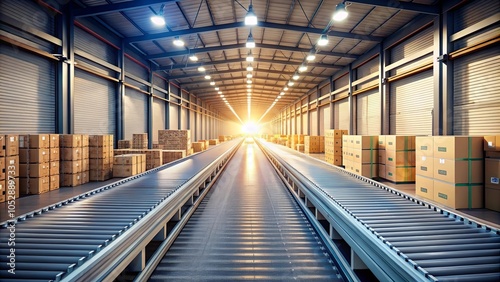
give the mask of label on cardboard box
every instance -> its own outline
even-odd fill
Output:
[[[490,182],[492,184],[498,184],[500,183],[499,178],[495,177],[491,177]]]

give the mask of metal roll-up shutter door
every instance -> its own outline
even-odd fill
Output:
[[[408,39],[393,47],[390,51],[390,55],[391,63],[393,63],[406,58],[429,47],[433,45],[433,31],[432,27],[429,27],[412,36]]]
[[[357,135],[380,135],[381,129],[381,97],[378,90],[376,89],[357,95],[356,96],[356,109]]]
[[[323,136],[325,135],[325,130],[331,129],[330,128],[330,107],[328,106],[324,106],[320,108],[320,135]]]
[[[483,0],[477,0],[473,1],[469,1],[466,5],[464,5],[454,12],[454,32],[457,32],[473,25],[487,18],[496,14],[500,11],[500,5],[499,1]]]
[[[178,106],[174,104],[170,104],[169,106],[170,108],[169,112],[170,116],[169,117],[170,125],[170,129],[178,129]]]
[[[115,97],[116,93],[115,86],[113,82],[86,72],[82,70],[75,69],[74,92],[75,97],[74,106],[74,132],[85,134],[114,134],[116,126],[116,104]]]
[[[78,27],[75,27],[75,48],[83,51],[98,58],[108,62],[112,63],[116,61],[116,49],[82,29]]]
[[[432,135],[432,129],[433,93],[433,80],[432,69],[409,77],[395,81],[390,86],[390,134],[405,135]]]
[[[500,134],[500,90],[499,86],[500,82],[500,49],[493,47],[454,60],[454,115],[453,126],[455,135],[485,135]]]
[[[349,130],[349,105],[348,98],[338,101],[334,104],[334,111],[335,117],[334,116],[335,127],[333,128],[338,129]],[[351,134],[350,131],[349,134]]]
[[[155,98],[153,100],[153,141],[156,142],[158,141],[158,130],[162,130],[165,129],[166,109],[165,101]]]
[[[310,131],[310,135],[318,135],[318,127],[317,123],[318,119],[318,111],[316,110],[312,110],[314,111],[310,111]]]
[[[145,133],[147,132],[147,95],[144,94],[134,89],[126,88],[124,100],[124,118],[125,126],[124,124],[125,132],[124,133],[125,139],[132,139],[132,134]]]
[[[4,44],[0,44],[0,114],[0,133],[55,133],[55,86],[56,82],[55,75],[55,63],[47,59],[19,49],[15,49]]]

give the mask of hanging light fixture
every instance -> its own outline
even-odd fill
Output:
[[[247,88],[251,88],[252,87],[249,83],[247,86]]]
[[[198,71],[201,72],[207,71],[206,70],[203,66],[199,66],[201,67],[198,67]]]
[[[209,80],[210,78],[211,80],[211,76],[209,75],[205,75],[205,79]]]
[[[249,79],[245,82],[247,82],[247,84],[251,84],[252,82],[253,81]]]
[[[250,79],[251,78],[254,76],[250,73],[249,73],[245,76]]]
[[[247,89],[247,92],[252,92],[252,90],[251,89]]]
[[[180,47],[184,46],[185,42],[184,44],[184,41],[181,40],[179,36],[176,36],[173,42],[174,45]]]
[[[224,93],[222,91],[218,91],[218,94],[222,95]]]
[[[288,91],[289,88],[285,86],[283,90],[286,91]]]
[[[303,72],[307,70],[307,66],[305,65],[301,65],[298,69],[299,72]]]
[[[221,94],[220,97],[223,98],[224,98],[224,95]]]
[[[210,85],[214,86],[212,85],[215,85],[215,82],[213,81],[211,81],[210,84]]]
[[[311,54],[310,52],[306,58],[307,61],[311,61],[315,60],[316,57],[314,53],[312,51]]]
[[[245,17],[245,25],[249,26],[253,26],[257,25],[257,17],[253,9],[252,1],[251,1],[249,6],[248,11]]]
[[[189,55],[189,59],[194,62],[198,61],[198,57],[194,54],[193,53],[190,57]]]
[[[246,58],[247,63],[248,62],[253,62],[254,60],[254,58],[250,50]]]
[[[335,21],[341,21],[345,20],[348,16],[348,12],[346,10],[345,2],[342,2],[337,5],[334,13],[333,14],[332,19]]]
[[[252,35],[252,34],[251,30],[247,39],[246,46],[246,48],[255,48],[256,46],[255,40],[254,39]]]
[[[215,91],[219,91],[219,87],[215,87],[215,89],[214,87]]]
[[[249,72],[253,71],[255,69],[250,65],[248,66],[247,66],[246,70]]]
[[[164,8],[165,4],[162,4],[161,6],[158,14],[156,14],[150,18],[153,23],[158,26],[165,26],[166,24],[166,22],[164,16]]]
[[[294,80],[298,80],[300,76],[298,74],[294,74],[292,78]]]
[[[328,43],[328,36],[326,34],[322,34],[319,39],[317,43],[320,46],[326,46]]]
[[[293,81],[289,81],[288,83],[288,87],[289,85],[290,87],[294,85],[294,82]]]
[[[286,93],[282,91],[281,93],[280,91],[280,96],[286,95],[284,94]]]

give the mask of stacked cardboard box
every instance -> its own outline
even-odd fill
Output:
[[[20,191],[21,195],[40,194],[48,192],[50,188],[50,168],[49,164],[50,160],[50,143],[48,134],[39,134],[35,135],[19,135],[19,159]]]
[[[386,135],[380,135],[378,138],[378,173],[379,177],[385,178],[386,174]]]
[[[296,150],[300,152],[304,153],[304,149],[305,145],[303,144],[296,144]]]
[[[198,140],[198,142],[200,142],[204,143],[204,150],[208,149],[210,144],[209,145],[209,140]]]
[[[343,157],[343,162],[346,170],[369,178],[374,178],[378,176],[378,136],[343,135],[342,139],[343,141],[342,147]]]
[[[200,152],[204,150],[205,150],[205,142],[193,142],[192,145],[193,150],[196,154],[196,152]]]
[[[385,175],[378,175],[394,183],[411,183],[415,182],[415,136],[405,136],[387,135],[385,138],[385,167],[386,171]]]
[[[163,150],[164,148],[164,146],[156,143],[155,142],[152,146],[153,149],[159,149]]]
[[[191,139],[190,130],[159,130],[159,144],[163,145],[165,150],[185,150],[187,155],[191,148]]]
[[[485,208],[496,211],[500,212],[500,144],[500,136],[485,136],[484,139],[485,163],[485,176],[484,180],[485,186]]]
[[[49,172],[49,191],[60,189],[60,161],[59,134],[49,134]]]
[[[217,139],[209,139],[208,142],[209,140],[209,145],[218,145],[219,144],[219,140]]]
[[[148,134],[146,133],[142,133],[140,134],[133,134],[132,147],[134,149],[148,149]]]
[[[147,149],[143,150],[135,149],[118,149],[113,152],[115,156],[119,155],[132,154],[142,154],[146,155],[146,170],[148,170],[161,166],[163,163],[163,150],[159,149]]]
[[[118,140],[117,148],[120,149],[131,149],[132,147],[132,141],[130,140]]]
[[[78,134],[65,134],[59,136],[60,140],[59,144],[60,146],[60,181],[61,187],[72,187],[77,186],[82,184],[82,173],[84,172],[82,158],[83,160],[83,144],[82,135]]]
[[[0,185],[2,186],[0,189],[0,202],[12,200],[13,198],[17,198],[20,196],[19,177],[19,139],[18,135],[0,135]]]
[[[90,155],[89,146],[90,144],[89,139],[89,135],[87,134],[82,134],[82,167],[81,180],[81,184],[84,184],[90,182],[90,158],[89,160]]]
[[[227,141],[227,140],[226,136],[222,135],[221,134],[218,138],[219,142],[222,143],[226,141]]]
[[[304,139],[305,135],[302,135],[296,134],[291,136],[291,145],[293,149],[296,149],[298,144],[304,144]]]
[[[112,178],[113,174],[113,160],[114,154],[113,143],[114,145],[113,135],[89,135],[89,181],[104,181]]]
[[[325,130],[325,143],[324,147],[325,155],[325,161],[338,166],[342,165],[342,136],[347,134],[348,130],[337,130],[334,129],[330,130]]]
[[[416,195],[429,199],[434,200],[434,172],[433,168],[434,164],[434,137],[430,136],[417,136],[416,139],[416,183]]]
[[[126,154],[122,155],[114,156],[113,169],[113,177],[128,177],[142,173],[146,170],[146,154]]]
[[[304,139],[304,152],[307,153],[320,153],[324,152],[324,148],[325,142],[324,136],[305,136]]]
[[[182,158],[186,157],[186,151],[184,150],[163,150],[163,164],[165,164]]]

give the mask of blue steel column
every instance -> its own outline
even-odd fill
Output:
[[[124,139],[124,103],[123,103],[125,92],[125,83],[124,85],[125,79],[125,43],[122,39],[120,51],[118,49],[118,67],[120,67],[120,71],[116,94],[116,136],[115,141]]]
[[[192,107],[191,102],[191,98],[189,94],[188,93],[187,101],[188,101],[187,114],[186,119],[187,125],[186,129],[191,130],[191,111]],[[193,132],[191,132],[191,136],[193,136]],[[181,98],[182,96],[182,90],[181,92]]]
[[[153,124],[154,120],[153,105],[154,101],[153,94],[153,78],[152,63],[150,63],[149,66],[149,83],[150,83],[148,87],[148,101],[147,108],[148,106],[147,115],[147,123],[148,143],[148,148],[152,150],[153,136]]]
[[[321,126],[320,117],[321,117],[320,112],[319,101],[320,95],[320,91],[318,86],[316,86],[316,104],[317,118],[316,123],[317,121],[317,136],[319,136],[321,135],[321,131],[320,126]]]
[[[170,97],[171,89],[170,82],[168,79],[167,84],[167,92],[166,97],[167,101],[165,103],[166,108],[165,109],[165,129],[170,129],[170,107],[171,95]]]
[[[57,75],[56,92],[56,133],[63,134],[69,132],[68,117],[68,107],[65,106],[68,104],[68,65],[61,60],[61,61],[57,63],[56,77]],[[69,26],[71,25],[70,15],[68,17],[66,12],[56,17],[58,30],[58,35],[62,42],[59,52],[64,57],[68,57]]]
[[[389,121],[387,114],[386,116],[387,110],[387,95],[385,81],[386,74],[385,71],[385,52],[382,41],[379,45],[379,55],[378,59],[379,75],[379,87],[378,87],[380,95],[381,110],[380,112],[381,118],[380,131],[382,135],[388,134],[388,129],[387,131]]]
[[[180,100],[179,98],[178,113],[178,128],[179,130],[182,129],[182,106],[183,102],[182,97],[182,88],[183,87],[179,86],[179,94]]]
[[[349,117],[349,134],[353,135],[357,134],[354,132],[354,128],[353,119],[354,121],[353,114],[353,108],[354,101],[353,103],[352,87],[353,77],[352,64],[349,64],[349,70],[348,74],[349,78],[348,87],[348,91]]]
[[[334,92],[334,87],[333,82],[334,84],[333,77],[334,76],[330,77],[329,101],[330,109],[330,124],[329,128],[331,129],[335,129],[334,122],[335,121],[334,118],[335,111],[334,110],[334,105],[333,101],[334,95],[332,95],[333,90]]]
[[[75,48],[74,44],[75,40],[74,23],[73,6],[74,5],[70,4],[68,10],[69,15],[67,25],[68,36],[67,41],[67,57],[69,62],[68,67],[67,80],[67,92],[66,96],[68,104],[67,105],[67,133],[74,133],[74,88],[75,66]]]

